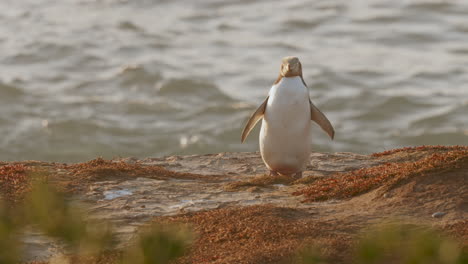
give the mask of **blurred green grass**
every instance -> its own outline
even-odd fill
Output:
[[[395,221],[372,226],[361,233],[355,246],[352,263],[365,264],[464,264],[468,263],[468,254],[459,243],[443,234],[423,225],[405,224],[401,222]],[[299,253],[299,263],[306,264],[321,264],[330,263],[322,256],[320,248],[310,245]]]
[[[38,229],[46,235],[64,243],[67,247],[68,254],[62,262],[67,263],[79,262],[74,256],[98,257],[110,250],[115,243],[115,232],[109,223],[94,221],[86,218],[83,208],[71,203],[64,194],[59,192],[42,178],[35,178],[31,192],[26,197],[23,205],[12,208],[0,203],[0,264],[15,264],[21,261],[21,246],[19,242],[20,233],[27,225]],[[122,254],[116,254],[119,256],[115,263],[128,264],[132,263],[139,264],[165,264],[183,255],[190,244],[192,234],[187,228],[174,225],[161,226],[157,225],[152,225],[145,228],[143,232],[133,241],[132,245],[126,248]]]

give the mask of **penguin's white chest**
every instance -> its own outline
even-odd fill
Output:
[[[302,171],[309,161],[311,138],[311,115],[308,91],[307,87],[303,83],[301,77],[284,78],[277,84],[272,86],[263,119],[260,134],[260,149],[263,160],[269,169],[287,175]]]

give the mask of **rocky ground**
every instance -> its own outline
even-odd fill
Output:
[[[265,167],[258,153],[223,153],[207,155],[175,156],[142,159],[128,158],[109,161],[99,159],[79,164],[61,164],[38,162],[0,163],[0,166],[19,164],[30,167],[45,168],[53,173],[51,180],[72,195],[72,199],[87,204],[89,218],[110,220],[117,227],[119,244],[117,248],[124,246],[142,225],[153,221],[162,223],[173,222],[190,224],[196,234],[196,238],[188,254],[177,261],[181,263],[290,263],[300,248],[311,244],[318,248],[333,263],[345,263],[351,254],[351,247],[362,230],[376,223],[393,219],[410,223],[425,224],[443,231],[466,245],[468,240],[468,147],[450,147],[428,146],[424,147],[399,149],[371,155],[362,155],[351,153],[313,153],[303,179],[295,180],[285,177],[270,177],[265,175]],[[65,253],[62,245],[31,230],[24,237],[25,261],[45,261],[52,256]]]

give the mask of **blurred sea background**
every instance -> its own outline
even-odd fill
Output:
[[[35,160],[73,162],[102,157],[153,157],[176,154],[196,154],[232,151],[258,151],[258,126],[251,134],[246,143],[240,144],[240,136],[244,123],[265,97],[278,74],[281,58],[290,55],[298,56],[303,63],[304,75],[313,101],[329,118],[337,132],[333,142],[315,125],[313,151],[370,153],[398,147],[426,144],[468,144],[468,0],[407,0],[403,1],[369,0],[298,0],[284,1],[236,0],[172,1],[138,0],[1,0],[0,9],[0,160]]]

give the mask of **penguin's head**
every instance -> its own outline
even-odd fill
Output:
[[[283,77],[287,77],[302,76],[302,67],[300,62],[298,58],[293,56],[283,57],[281,66],[280,75]]]

